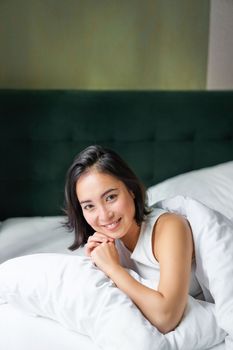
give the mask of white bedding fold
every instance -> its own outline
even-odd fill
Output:
[[[195,248],[196,268],[196,276],[202,288],[206,301],[215,302],[217,323],[223,329],[233,338],[233,222],[220,213],[211,209],[199,202],[188,197],[177,196],[173,198],[161,201],[156,204],[160,208],[186,216],[190,224],[192,229]]]
[[[198,201],[188,197],[180,196],[158,202],[156,206],[160,208],[186,216],[190,224],[192,229],[195,248],[196,262],[196,276],[202,288],[206,300],[215,303],[216,315],[216,319],[218,324],[228,335],[226,343],[226,349],[232,349],[233,340],[233,222],[220,213],[209,208]]]
[[[215,306],[210,303],[198,301],[189,296],[188,304],[184,317],[179,326],[174,331],[164,335],[149,323],[129,298],[115,286],[113,282],[101,271],[92,264],[90,258],[58,254],[36,254],[8,260],[0,266],[0,297],[7,302],[18,308],[31,314],[37,315],[52,319],[69,329],[89,336],[97,346],[105,350],[132,350],[179,350],[204,350],[222,342],[226,334],[217,325],[215,315]],[[147,286],[155,281],[144,280],[132,270],[132,275]]]

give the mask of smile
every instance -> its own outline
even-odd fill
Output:
[[[118,219],[118,220],[106,225],[103,225],[104,227],[111,230],[115,229],[118,225],[119,221],[120,223],[121,218]]]

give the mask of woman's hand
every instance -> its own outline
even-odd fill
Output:
[[[92,261],[109,277],[113,270],[120,266],[120,262],[119,255],[114,243],[112,242],[105,242],[100,244],[93,250],[92,250],[91,255]]]
[[[89,257],[91,257],[91,254],[93,250],[101,244],[104,243],[110,242],[114,242],[114,239],[103,234],[98,232],[96,232],[91,236],[89,237],[87,242],[85,246],[85,255]]]

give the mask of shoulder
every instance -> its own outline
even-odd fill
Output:
[[[181,215],[176,214],[167,212],[167,213],[162,214],[158,219],[154,227],[154,231],[162,231],[170,229],[174,230],[175,228],[178,229],[186,229],[190,230],[190,227],[188,222],[186,218]]]
[[[153,238],[152,242],[154,255],[158,261],[160,255],[164,252],[169,252],[170,250],[175,251],[180,251],[192,247],[193,244],[192,239],[192,234],[190,226],[186,218],[180,215],[173,213],[163,213],[158,219],[153,229]]]

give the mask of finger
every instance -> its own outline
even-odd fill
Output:
[[[92,249],[96,247],[101,244],[103,243],[95,242],[91,242],[89,243],[88,243],[84,246],[88,249]]]
[[[90,257],[92,252],[95,248],[89,249],[91,248],[86,248],[85,251],[85,255],[88,257]]]
[[[87,239],[89,240],[100,240],[106,238],[106,236],[98,233],[96,232]]]
[[[85,245],[85,247],[84,252],[85,250],[85,255],[90,256],[92,251],[98,246],[100,245],[100,243],[96,243],[92,242],[94,243],[89,243]]]
[[[98,237],[100,236],[96,237],[93,236],[88,239],[88,243],[91,242],[100,242],[98,243],[106,242],[108,239],[105,237]]]
[[[107,240],[104,241],[108,240],[106,241],[108,242],[112,241],[111,242],[115,241],[115,239],[106,235],[102,235],[101,237],[102,237]]]
[[[88,238],[88,242],[93,242],[91,241],[100,242],[113,242],[114,240],[114,239],[105,235],[98,234],[94,234],[96,235],[91,236]]]
[[[104,234],[102,235],[101,236],[105,238],[109,241],[115,241],[115,239],[111,237]]]
[[[93,236],[91,237],[95,237],[104,238],[102,239],[106,238],[110,240],[113,240],[113,238],[108,236],[105,234],[99,232],[95,232]]]

